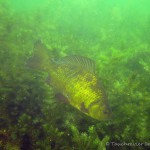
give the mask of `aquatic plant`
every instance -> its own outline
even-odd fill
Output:
[[[91,150],[89,149],[105,150],[106,148],[106,143],[108,142],[109,138],[110,137],[106,136],[101,140],[99,139],[98,135],[94,126],[90,126],[88,130],[88,132],[84,132],[80,133],[77,128],[73,125],[71,125],[72,137],[71,136],[72,140],[73,145],[72,143],[73,150],[74,149],[79,150]]]
[[[64,17],[64,22],[61,22],[61,15],[49,13],[50,10],[48,6],[32,13],[30,12],[20,13],[10,8],[9,1],[0,0],[0,14],[1,18],[0,31],[0,64],[0,149],[13,150],[22,149],[48,149],[52,150],[63,149],[106,149],[106,144],[108,142],[116,142],[120,143],[124,141],[128,143],[143,142],[149,142],[150,106],[150,89],[149,85],[150,81],[150,65],[149,58],[150,54],[149,37],[149,23],[147,20],[147,15],[133,19],[134,15],[131,12],[131,18],[126,22],[128,15],[121,12],[121,6],[110,7],[110,11],[102,9],[107,17],[101,17],[94,29],[85,19],[85,29],[81,31],[82,27],[80,24],[72,26],[68,21],[69,16]],[[40,39],[54,55],[59,58],[68,55],[76,54],[86,56],[96,61],[97,73],[107,94],[108,100],[112,109],[112,119],[99,122],[88,117],[70,106],[59,101],[55,95],[55,89],[46,83],[47,73],[39,71],[32,70],[26,67],[26,62],[33,54],[34,48],[34,42]],[[71,13],[71,8],[63,9],[67,6],[60,7],[58,13],[67,11]],[[139,150],[149,148],[143,145],[135,148]],[[117,149],[110,144],[107,149]],[[129,147],[125,146],[121,149],[127,150]],[[60,5],[61,2],[52,2]],[[110,13],[112,17],[108,20]],[[88,10],[86,15],[91,12]],[[133,146],[129,149],[135,149]],[[67,22],[66,26],[62,25]],[[130,5],[134,5],[132,1]],[[115,24],[110,24],[111,21]]]

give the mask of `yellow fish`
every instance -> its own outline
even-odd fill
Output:
[[[104,91],[103,91],[99,81],[95,74],[95,67],[94,63],[91,59],[81,56],[67,56],[63,58],[58,61],[53,60],[55,59],[50,58],[50,52],[42,43],[38,41],[35,45],[35,49],[34,54],[28,61],[28,65],[38,69],[40,69],[47,72],[49,76],[50,80],[48,84],[49,84],[66,97],[69,104],[76,108],[85,114],[89,116],[98,120],[102,120],[109,119],[111,114],[108,105],[106,97]]]

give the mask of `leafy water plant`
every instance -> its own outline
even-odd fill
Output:
[[[109,140],[109,138],[110,137],[106,136],[101,140],[100,139],[98,136],[98,135],[94,126],[90,126],[88,130],[88,132],[82,132],[80,133],[77,128],[73,125],[71,125],[72,137],[71,136],[72,140],[73,145],[72,143],[72,145],[73,149],[78,150],[88,150],[92,149],[101,150],[106,150],[106,144]]]
[[[0,0],[0,15],[1,19],[0,30],[0,63],[0,92],[0,149],[9,150],[30,150],[34,149],[38,150],[42,149],[53,150],[89,150],[94,149],[101,150],[105,149],[112,150],[121,148],[110,145],[106,146],[106,142],[130,143],[143,142],[149,142],[150,120],[150,77],[150,65],[149,58],[150,54],[149,35],[149,24],[147,15],[134,19],[132,12],[129,21],[125,19],[129,16],[121,11],[122,6],[111,6],[108,10],[102,7],[102,10],[107,17],[103,17],[94,9],[95,13],[100,15],[101,23],[96,23],[93,28],[91,23],[88,24],[86,19],[84,23],[84,30],[80,23],[72,25],[68,21],[69,16],[64,17],[63,24],[61,17],[60,12],[71,12],[71,8],[66,8],[65,4],[59,8],[58,14],[54,15],[48,7],[42,8],[38,11],[19,13],[11,8],[8,0]],[[34,46],[34,42],[39,39],[47,46],[54,56],[59,58],[64,56],[73,54],[86,56],[92,59],[96,62],[97,69],[96,70],[106,92],[112,111],[112,117],[110,120],[100,121],[93,120],[65,103],[60,102],[57,96],[54,88],[47,84],[47,73],[39,71],[32,70],[26,67],[26,63],[29,57],[33,56]],[[130,147],[130,149],[147,149],[146,144],[139,147]],[[53,3],[57,3],[61,6],[59,2],[51,1],[51,8],[53,8]],[[128,150],[129,146],[123,146],[122,150]],[[108,19],[111,13],[112,18]],[[76,22],[79,19],[75,18]],[[130,4],[132,6],[133,0]]]

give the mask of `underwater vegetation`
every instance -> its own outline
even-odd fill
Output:
[[[113,150],[124,150],[133,149],[142,150],[149,149],[150,137],[150,85],[149,87],[150,79],[150,29],[150,13],[145,12],[134,9],[135,1],[129,2],[122,7],[122,4],[114,5],[104,1],[99,2],[98,6],[102,5],[106,7],[101,8],[102,14],[93,2],[90,6],[96,8],[91,10],[87,2],[81,5],[81,10],[86,13],[81,14],[77,10],[79,0],[73,2],[69,9],[66,4],[60,1],[45,1],[45,7],[33,11],[19,12],[11,7],[11,3],[6,0],[0,0],[0,89],[0,149],[5,150],[106,150],[104,149]],[[66,56],[79,55],[89,58],[95,61],[96,65],[96,73],[102,84],[107,96],[112,113],[111,118],[106,120],[96,120],[75,109],[72,105],[65,103],[60,100],[60,95],[56,95],[56,89],[48,83],[51,82],[47,79],[48,73],[42,70],[37,70],[27,67],[28,60],[34,55],[34,43],[40,39],[48,49],[51,54],[56,58],[62,58]],[[141,146],[122,145],[124,146],[114,146],[113,141],[115,144],[130,143],[141,143]],[[92,14],[99,16],[97,21],[94,17],[89,24],[87,16],[92,18]],[[76,15],[72,14],[72,10],[77,11]],[[52,12],[54,4],[56,9]],[[129,15],[127,10],[131,10]],[[74,18],[74,24],[71,23]],[[72,16],[69,16],[70,12]]]

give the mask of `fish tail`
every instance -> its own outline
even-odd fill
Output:
[[[43,69],[43,71],[48,69],[50,62],[49,64],[50,60],[50,52],[48,48],[39,40],[35,42],[34,45],[33,51],[34,51],[32,56],[27,60],[27,66],[31,68],[40,70],[42,71]]]

